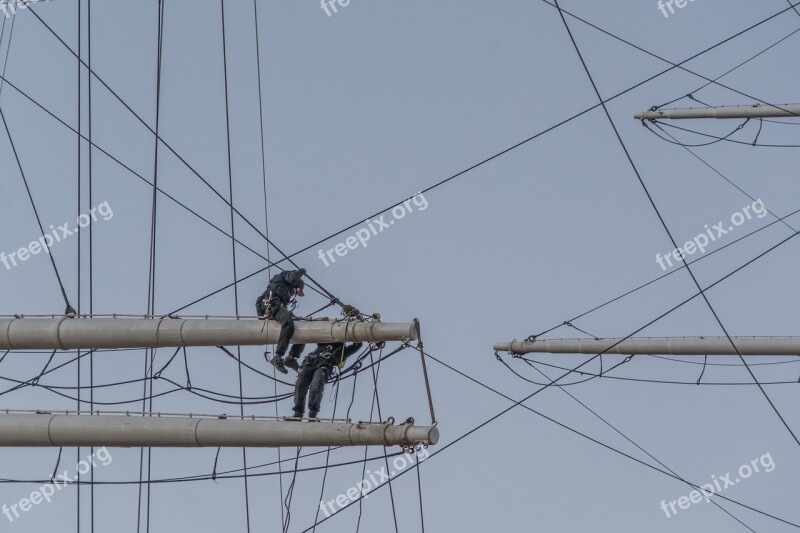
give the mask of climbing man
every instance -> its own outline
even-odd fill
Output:
[[[287,307],[295,295],[304,296],[304,282],[302,278],[307,271],[303,268],[298,270],[281,272],[271,279],[265,292],[259,296],[256,303],[257,314],[260,319],[273,319],[282,325],[274,356],[270,361],[281,373],[288,374],[287,367],[299,372],[297,359],[303,352],[305,345],[299,344],[293,345],[286,360],[284,357],[294,332],[294,324],[292,314]],[[267,351],[264,357],[268,357]]]
[[[346,345],[341,343],[318,344],[316,349],[307,355],[298,376],[295,389],[294,420],[302,419],[305,411],[306,396],[309,395],[309,420],[316,421],[319,412],[325,385],[332,373],[334,365],[343,369],[347,358],[357,352],[362,346],[362,342]]]

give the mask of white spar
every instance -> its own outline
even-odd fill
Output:
[[[229,320],[211,319],[126,319],[104,318],[10,318],[0,319],[0,350],[27,350],[107,349],[212,346],[234,346],[276,344],[278,340],[281,326],[278,322],[252,319]],[[383,342],[416,340],[415,326],[410,323],[391,323],[347,321],[299,321],[295,322],[294,343],[354,342]]]

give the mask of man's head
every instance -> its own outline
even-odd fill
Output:
[[[295,283],[294,288],[295,294],[299,296],[304,296],[304,281],[301,279]]]

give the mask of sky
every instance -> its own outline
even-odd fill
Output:
[[[792,531],[800,525],[794,493],[800,450],[790,431],[800,432],[797,358],[748,357],[759,387],[737,357],[673,358],[602,356],[603,378],[575,373],[540,391],[543,385],[592,358],[575,355],[495,356],[492,344],[549,332],[540,338],[654,336],[786,336],[796,334],[799,288],[792,280],[800,249],[792,236],[800,215],[773,222],[797,209],[798,121],[750,121],[723,142],[744,120],[673,122],[707,136],[663,126],[677,141],[659,138],[632,115],[650,108],[797,103],[800,78],[796,64],[800,16],[786,0],[690,0],[681,7],[650,0],[560,1],[567,27],[555,6],[542,0],[399,2],[353,0],[334,5],[305,1],[226,0],[216,0],[164,0],[159,93],[159,2],[110,0],[89,0],[51,0],[3,18],[0,155],[0,251],[8,256],[38,239],[48,230],[96,213],[91,226],[52,245],[51,254],[38,253],[0,270],[0,315],[62,315],[66,298],[81,314],[144,316],[151,302],[156,316],[252,316],[255,299],[287,254],[334,296],[390,323],[420,319],[440,441],[427,449],[418,469],[398,468],[394,480],[363,499],[360,531],[435,531]],[[282,531],[297,449],[281,450],[283,476],[275,475],[278,450],[248,449],[247,494],[242,478],[156,484],[140,491],[141,449],[109,448],[92,469],[97,486],[65,487],[13,520],[0,516],[1,531],[249,531],[273,531]],[[240,414],[239,372],[235,361],[216,348],[191,348],[170,363],[152,387],[154,397],[143,405],[145,351],[98,352],[78,368],[74,352],[10,352],[0,361],[1,409],[62,411],[93,408],[103,411]],[[362,481],[363,448],[331,451],[325,475],[326,453],[300,459],[287,531],[305,531],[327,515],[318,508]],[[0,472],[0,487],[0,504],[12,506],[41,488],[55,468],[74,473],[90,449],[4,449]],[[419,353],[406,348],[382,363],[378,383],[381,419],[431,421]],[[242,469],[241,449],[152,449],[148,470],[153,481]],[[351,400],[351,419],[371,419],[374,381],[370,372],[326,389],[321,416],[343,416]],[[694,277],[705,288],[764,253],[755,261],[683,306],[699,289],[686,269],[658,265],[679,246],[744,212],[753,215],[692,256]],[[245,368],[241,385],[245,415],[288,416],[292,404],[262,401],[277,392],[273,380]],[[717,492],[729,499],[687,504],[692,484],[712,484],[729,475],[740,481]],[[355,532],[360,513],[357,502],[316,526],[318,531]],[[335,248],[382,216],[393,224],[338,256]],[[242,362],[271,376],[260,347],[241,347]],[[308,290],[295,313],[312,313],[328,300]],[[575,317],[669,272],[674,273],[580,318]],[[166,367],[175,350],[156,350],[154,368]],[[383,467],[383,449],[371,448],[368,470]],[[158,180],[155,238],[152,248],[153,179]],[[65,363],[31,387],[32,377]],[[598,357],[580,369],[597,374]],[[75,59],[79,48],[94,77]]]

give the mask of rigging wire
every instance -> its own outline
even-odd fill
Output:
[[[744,365],[754,382],[758,384],[759,389],[770,406],[797,444],[800,446],[800,441],[763,387],[758,381],[751,368],[747,365],[746,361],[739,351],[717,313],[694,274],[691,268],[687,265],[686,271],[690,276],[711,313]],[[604,103],[602,105],[604,112],[619,142],[621,147],[652,207],[674,247],[679,247],[647,187],[622,138],[610,113]],[[597,97],[602,103],[603,99],[566,20],[565,15],[560,9],[558,0],[554,0],[566,30]]]

